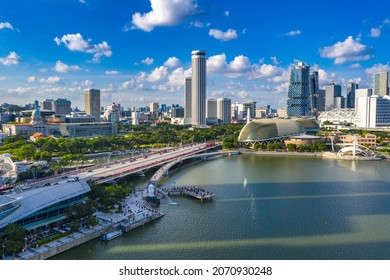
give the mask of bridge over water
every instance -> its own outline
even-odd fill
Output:
[[[81,174],[80,179],[91,180],[99,184],[119,179],[125,176],[138,173],[143,172],[151,168],[156,167],[174,162],[171,166],[187,158],[195,157],[199,157],[198,153],[199,154],[211,149],[214,149],[221,145],[220,143],[204,143],[195,145],[183,147],[174,151],[162,154],[156,154],[149,157],[145,158],[140,161],[131,162],[127,162],[123,161],[104,169],[105,170],[90,172],[94,174],[88,175]]]

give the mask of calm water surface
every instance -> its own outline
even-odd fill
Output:
[[[177,205],[162,204],[159,209],[166,215],[160,219],[106,243],[95,240],[54,257],[53,259],[84,259],[88,260],[103,259],[247,259],[390,259],[390,160],[363,162],[328,160],[314,158],[284,157],[249,155],[242,155],[206,161],[180,168],[171,173],[164,185],[187,185],[204,186],[217,195],[213,202],[202,202],[182,197],[171,198]]]

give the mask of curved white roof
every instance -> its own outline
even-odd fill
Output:
[[[14,212],[0,220],[0,229],[6,227],[9,223],[13,223],[18,221],[38,211],[47,207],[74,197],[88,193],[90,189],[89,185],[83,181],[78,181],[74,182],[69,182],[64,184],[60,184],[51,186],[43,187],[25,191],[14,196],[20,200],[17,202],[22,204],[18,207]]]

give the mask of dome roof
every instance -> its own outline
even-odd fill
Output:
[[[40,116],[41,114],[38,106],[36,109],[32,111],[32,117],[36,116]]]
[[[292,119],[292,120],[297,122],[303,126],[306,131],[310,131],[308,130],[315,131],[319,131],[320,129],[320,127],[318,123],[313,119],[307,119],[301,118],[299,119]]]
[[[288,136],[300,134],[305,133],[305,129],[302,125],[295,121],[287,119],[256,119],[249,123],[245,125],[241,131],[239,137],[239,141],[243,142],[256,141],[260,141],[280,138]]]

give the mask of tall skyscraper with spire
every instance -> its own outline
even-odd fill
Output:
[[[191,114],[192,124],[198,126],[206,126],[206,52],[201,50],[196,50],[192,52],[192,68],[191,91]]]
[[[287,115],[296,117],[303,116],[310,116],[310,99],[309,76],[309,66],[302,62],[296,60],[293,65],[291,69],[290,78],[290,83],[288,91],[287,110]]]

